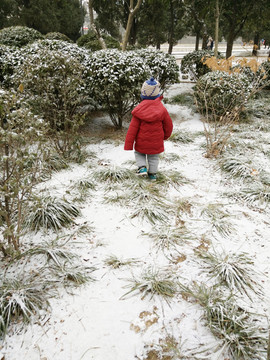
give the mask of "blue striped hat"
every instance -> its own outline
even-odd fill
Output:
[[[143,85],[142,84],[141,94],[141,98],[144,100],[153,100],[159,97],[160,95],[160,83],[157,81],[152,77],[151,76],[150,80],[145,81]]]

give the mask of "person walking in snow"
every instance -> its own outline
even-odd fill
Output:
[[[163,97],[160,94],[160,84],[153,77],[143,83],[141,90],[141,97],[142,101],[132,110],[132,119],[128,129],[125,141],[124,150],[135,150],[135,158],[138,168],[137,174],[143,176],[148,176],[151,181],[156,181],[159,162],[159,154],[164,151],[164,140],[167,140],[171,135],[173,128],[172,120],[167,110],[164,106],[161,101]]]

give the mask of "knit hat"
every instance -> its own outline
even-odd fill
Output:
[[[145,81],[141,89],[141,97],[144,101],[145,99],[149,100],[153,100],[159,97],[160,96],[159,91],[160,93],[160,83],[153,78],[152,76],[150,79],[150,80]]]

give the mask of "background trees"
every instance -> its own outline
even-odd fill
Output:
[[[248,17],[252,15],[255,7],[255,2],[250,0],[244,0],[240,2],[236,2],[232,0],[227,0],[229,1],[224,1],[222,14],[221,15],[221,26],[223,30],[223,35],[227,41],[226,58],[230,57],[232,53],[233,43],[236,38],[240,36],[242,32],[247,21]]]
[[[171,53],[174,45],[185,35],[196,35],[195,50],[199,50],[200,39],[202,42],[202,49],[207,48],[207,40],[210,36],[215,39],[216,45],[223,37],[227,42],[226,56],[229,57],[232,53],[233,41],[242,35],[245,41],[253,41],[258,47],[260,38],[270,39],[269,25],[270,3],[266,0],[259,0],[255,2],[251,0],[244,0],[240,3],[233,0],[185,0],[181,1],[175,0],[132,0],[128,1],[120,0],[89,0],[88,4],[92,18],[92,24],[96,30],[95,32],[103,48],[106,48],[106,41],[101,42],[104,36],[109,35],[121,42],[124,50],[129,46],[155,46],[158,50],[161,44],[165,42],[169,44],[168,52]],[[84,21],[84,12],[81,0],[2,0],[0,4],[0,28],[16,25],[32,27],[44,34],[51,32],[63,33],[73,40],[77,40]],[[97,15],[94,19],[93,11]]]
[[[43,34],[50,32],[59,32],[64,34],[73,40],[76,40],[80,35],[80,30],[82,26],[84,18],[84,13],[79,1],[80,0],[61,0],[57,1],[51,0],[3,0],[0,4],[0,26],[1,28],[14,25],[20,25],[33,28],[39,31]]]

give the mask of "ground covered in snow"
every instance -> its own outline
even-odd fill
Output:
[[[28,326],[23,328],[18,324],[11,327],[0,351],[5,360],[54,360],[209,359],[234,359],[226,347],[231,341],[224,342],[209,325],[209,309],[218,298],[225,314],[227,304],[235,304],[247,311],[249,324],[257,324],[264,337],[270,310],[269,294],[270,248],[269,192],[270,178],[270,121],[261,108],[262,117],[251,118],[237,125],[224,156],[219,159],[209,159],[205,157],[205,140],[201,119],[192,106],[174,104],[170,101],[174,96],[191,91],[192,84],[178,84],[171,87],[165,95],[166,106],[173,119],[174,135],[165,143],[165,151],[160,160],[159,178],[156,183],[134,177],[135,165],[133,152],[124,152],[123,145],[126,129],[121,132],[112,131],[107,117],[93,119],[85,130],[89,136],[87,148],[88,156],[86,162],[55,173],[51,179],[41,184],[39,189],[59,197],[64,197],[79,204],[81,213],[72,228],[84,224],[89,225],[89,231],[68,241],[66,247],[78,254],[84,265],[95,269],[91,274],[93,280],[79,287],[64,289],[50,299],[51,312],[45,312]],[[226,264],[242,266],[243,272],[238,274],[243,281],[238,283],[216,271],[218,264],[227,269]],[[82,180],[91,182],[94,186],[82,194],[78,194],[75,185]],[[56,234],[31,234],[31,241],[38,242]],[[266,359],[262,352],[257,359]],[[240,166],[233,165],[237,159]]]

